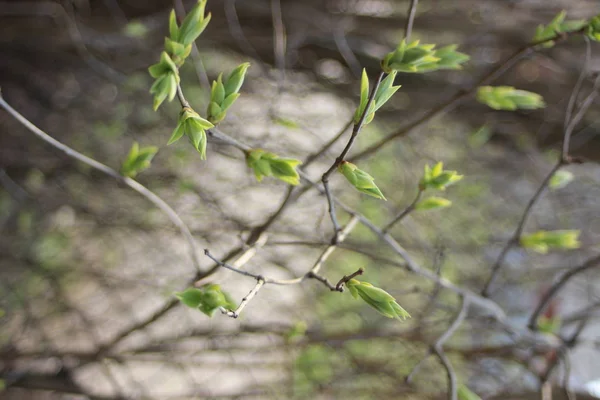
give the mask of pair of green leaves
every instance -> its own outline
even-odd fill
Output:
[[[442,162],[439,162],[432,168],[426,165],[424,169],[424,174],[419,183],[419,190],[424,191],[428,189],[440,190],[444,190],[449,186],[461,180],[463,176],[458,174],[456,171],[444,170]],[[420,211],[432,210],[450,207],[452,203],[451,201],[442,197],[437,197],[433,196],[421,200],[415,204],[414,209]]]
[[[155,112],[166,98],[171,102],[177,93],[177,87],[180,81],[180,79],[177,67],[167,52],[163,51],[161,54],[160,61],[149,68],[149,72],[152,77],[156,79],[149,92],[154,95],[154,101],[153,108]]]
[[[197,3],[187,15],[179,27],[177,23],[175,11],[172,10],[169,17],[169,25],[170,41],[173,42],[178,43],[185,47],[190,46],[200,35],[204,31],[211,19],[211,14],[205,15],[205,7],[208,0],[199,0]]]
[[[451,45],[435,50],[436,44],[420,44],[419,40],[412,41],[408,44],[404,38],[395,50],[387,54],[381,62],[382,68],[387,73],[394,71],[413,73],[423,73],[443,69],[461,69],[463,64],[471,58],[466,54],[456,51],[457,45]]]
[[[586,35],[592,40],[596,41],[600,41],[600,15],[596,15],[598,16],[593,17],[589,22],[586,29]]]
[[[517,109],[537,109],[545,107],[544,99],[538,94],[523,90],[519,90],[509,86],[498,86],[494,87],[490,86],[483,86],[478,89],[477,96],[478,101],[496,110],[508,110],[513,111]]]
[[[374,182],[374,178],[366,172],[358,168],[356,165],[346,161],[342,161],[338,168],[338,170],[348,181],[353,186],[359,191],[368,195],[379,199],[386,200],[386,198]]]
[[[275,154],[261,149],[254,149],[246,153],[246,161],[248,166],[253,170],[256,177],[259,182],[266,176],[272,176],[285,182],[292,185],[299,185],[299,175],[296,168],[302,162],[298,160],[289,158],[281,158]]]
[[[554,46],[554,40],[549,40],[556,38],[561,33],[566,33],[579,30],[586,25],[586,21],[582,20],[577,20],[565,21],[566,13],[564,10],[555,16],[549,24],[545,25],[539,25],[536,30],[533,40],[535,42],[543,42],[540,46],[548,48]]]
[[[171,144],[177,141],[184,135],[186,135],[199,153],[202,160],[206,160],[206,149],[207,141],[206,130],[211,128],[215,125],[201,117],[189,107],[184,107],[181,112],[179,118],[178,123],[167,144]]]
[[[138,143],[134,142],[127,157],[123,163],[121,169],[121,175],[133,178],[140,172],[148,168],[152,159],[159,149],[155,146],[151,146],[140,148]]]
[[[382,80],[372,101],[367,112],[365,112],[370,93],[368,76],[365,69],[363,69],[361,81],[360,103],[354,115],[353,121],[355,125],[360,123],[361,118],[364,112],[365,116],[363,121],[363,125],[370,123],[374,117],[374,113],[386,103],[401,86],[400,85],[394,86],[393,85],[396,75],[396,71],[391,71],[386,78]]]
[[[227,109],[235,102],[240,95],[238,93],[244,81],[246,72],[250,65],[249,63],[243,63],[234,69],[226,80],[223,81],[222,73],[219,75],[217,80],[213,82],[211,89],[211,97],[207,112],[207,119],[214,124],[221,122],[225,118]]]
[[[182,292],[176,292],[175,295],[183,304],[191,308],[197,309],[210,317],[214,314],[215,311],[221,307],[230,310],[236,309],[236,304],[229,295],[221,290],[220,285],[214,284],[208,284],[198,288],[189,288]]]
[[[576,249],[580,247],[579,237],[580,231],[576,230],[557,230],[555,231],[539,231],[533,234],[525,235],[520,238],[520,244],[524,247],[543,254],[547,253],[551,249]]]
[[[378,288],[367,282],[359,281],[355,279],[351,279],[346,285],[353,297],[357,299],[360,298],[380,313],[389,318],[396,318],[402,320],[410,318],[410,314],[397,303],[395,298],[381,288]]]

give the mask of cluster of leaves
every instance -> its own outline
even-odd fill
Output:
[[[365,117],[363,121],[363,126],[369,123],[373,120],[375,112],[385,104],[401,86],[400,85],[394,86],[393,85],[396,75],[396,71],[391,71],[385,79],[383,79],[376,92],[373,100],[369,106],[369,110],[365,113],[366,106],[367,106],[370,93],[369,88],[369,80],[365,69],[363,69],[361,80],[360,103],[354,115],[353,121],[355,125],[359,123],[364,113]]]
[[[155,112],[166,99],[172,101],[175,97],[180,79],[177,67],[167,52],[163,51],[161,54],[160,61],[149,68],[149,73],[155,80],[149,92],[154,95],[153,108]]]
[[[595,41],[600,41],[600,14],[591,19],[588,24],[586,29],[586,33],[589,38]]]
[[[549,24],[545,25],[539,25],[536,29],[533,39],[534,42],[541,42],[541,46],[548,48],[554,46],[555,42],[554,40],[549,40],[555,38],[560,34],[580,30],[586,25],[586,21],[582,20],[575,20],[565,21],[566,16],[566,12],[563,10],[555,16]]]
[[[201,117],[189,107],[184,107],[181,112],[179,118],[178,123],[169,140],[168,144],[171,144],[177,141],[185,134],[200,154],[201,159],[206,159],[206,147],[207,141],[206,130],[211,128],[215,125]]]
[[[580,247],[579,237],[580,231],[576,230],[566,230],[546,231],[542,230],[532,234],[525,235],[520,238],[520,244],[524,247],[543,254],[547,253],[551,249],[576,249]]]
[[[175,295],[183,304],[191,308],[198,309],[209,317],[213,315],[216,310],[222,307],[226,309],[232,310],[236,308],[236,304],[229,295],[221,290],[220,285],[214,284],[208,284],[198,288],[189,288],[182,292],[176,292]]]
[[[253,170],[257,180],[260,182],[266,176],[272,176],[285,182],[292,185],[299,185],[299,175],[296,168],[302,162],[298,160],[289,158],[281,158],[275,154],[261,149],[255,149],[246,153],[246,161],[248,166]]]
[[[461,180],[463,176],[458,174],[456,171],[444,170],[442,162],[439,162],[432,168],[426,165],[424,169],[424,174],[419,183],[419,190],[424,191],[428,189],[440,190],[444,190],[449,186]],[[432,196],[419,201],[415,204],[414,209],[420,211],[439,209],[451,206],[452,202],[446,198]]]
[[[360,298],[377,311],[388,318],[395,318],[403,320],[410,318],[410,314],[397,303],[395,298],[381,288],[378,288],[367,282],[359,281],[355,279],[352,279],[347,282],[346,286],[353,297],[357,299]]]
[[[513,111],[517,109],[537,109],[545,107],[544,99],[538,94],[523,90],[519,90],[509,86],[483,86],[478,89],[477,94],[477,100],[482,103],[496,110],[508,110]]]
[[[217,80],[213,82],[211,89],[211,97],[207,112],[207,119],[214,124],[221,122],[225,118],[227,109],[231,106],[240,95],[238,93],[244,81],[246,72],[250,65],[249,63],[243,63],[234,69],[226,80],[223,83],[222,73],[219,75]]]
[[[395,50],[387,54],[381,62],[382,68],[387,73],[394,71],[413,73],[422,73],[444,69],[461,69],[463,63],[467,62],[470,58],[467,54],[456,51],[457,45],[450,45],[436,50],[436,44],[420,44],[419,40],[412,41],[408,44],[404,38]]]
[[[148,168],[150,165],[152,159],[159,149],[155,146],[151,146],[140,148],[138,143],[134,142],[127,157],[123,163],[121,169],[121,175],[133,178],[140,172]]]
[[[359,191],[366,194],[379,199],[386,200],[386,199],[380,189],[375,185],[373,177],[366,172],[358,168],[356,165],[346,161],[342,161],[338,168],[339,172]]]

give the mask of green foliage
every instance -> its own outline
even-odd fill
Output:
[[[586,30],[586,35],[592,40],[596,41],[600,41],[600,14],[591,19],[588,24]]]
[[[546,316],[540,316],[537,321],[537,327],[539,331],[543,333],[554,334],[558,333],[561,327],[562,322],[559,316],[554,316],[550,317]]]
[[[177,141],[185,134],[200,154],[201,159],[206,159],[206,147],[207,141],[206,134],[206,130],[212,128],[214,125],[200,116],[189,107],[184,107],[180,114],[178,124],[167,144],[171,144]]]
[[[549,40],[557,37],[561,33],[565,33],[578,30],[582,28],[586,25],[586,21],[579,20],[565,21],[566,12],[563,10],[555,16],[551,22],[547,25],[539,25],[536,29],[535,34],[533,38],[533,42],[544,42],[540,45],[547,48],[554,46],[554,40]]]
[[[450,45],[439,49],[435,49],[436,44],[420,44],[418,39],[407,44],[404,38],[395,50],[387,54],[381,62],[382,68],[387,73],[394,71],[414,73],[421,73],[444,69],[461,69],[463,64],[471,58],[466,54],[456,51],[457,45]]]
[[[541,231],[531,234],[522,236],[520,240],[521,245],[524,247],[543,254],[547,253],[551,249],[576,249],[580,247],[579,237],[580,231],[578,230],[557,230],[555,231]]]
[[[425,164],[424,174],[419,184],[419,188],[422,190],[430,189],[441,190],[445,190],[449,186],[461,180],[464,177],[456,172],[457,171],[443,170],[443,162],[439,162],[432,168]]]
[[[154,101],[153,108],[155,112],[166,98],[170,101],[172,101],[176,94],[178,85],[180,81],[177,67],[167,52],[163,51],[161,54],[160,61],[149,68],[149,72],[152,77],[156,79],[149,92],[154,95]]]
[[[155,146],[151,146],[140,148],[138,143],[134,142],[126,159],[123,163],[121,169],[121,175],[134,178],[139,172],[149,168],[152,159],[159,149]]]
[[[369,305],[383,315],[389,318],[396,318],[403,320],[410,318],[410,314],[405,310],[396,302],[395,298],[381,288],[378,288],[367,282],[359,281],[355,279],[351,279],[346,285],[353,297],[358,299],[359,297]]]
[[[482,103],[496,110],[508,110],[513,111],[517,109],[537,109],[545,107],[544,99],[538,94],[523,90],[519,90],[509,86],[498,86],[494,87],[490,86],[483,86],[478,89],[477,94],[477,100]]]
[[[571,172],[564,170],[559,170],[552,176],[549,182],[549,187],[553,190],[557,190],[563,188],[569,184],[574,178],[573,174]]]
[[[211,17],[210,13],[205,16],[205,8],[207,0],[199,0],[197,3],[187,15],[183,21],[180,27],[177,24],[175,12],[174,10],[171,11],[169,21],[170,41],[177,42],[185,46],[191,45],[200,35],[204,30],[210,21]]]
[[[183,304],[191,308],[197,309],[210,317],[214,314],[215,311],[221,307],[231,310],[236,309],[236,304],[228,294],[222,291],[219,285],[215,284],[208,284],[198,288],[189,288],[182,292],[176,292],[175,295]]]
[[[443,208],[450,207],[452,203],[451,201],[444,198],[438,197],[429,197],[418,202],[415,206],[415,210],[421,210],[419,211],[439,209]]]
[[[470,390],[466,385],[462,384],[458,386],[457,393],[457,398],[460,400],[481,400],[481,397],[479,396],[475,393]]]
[[[299,185],[299,175],[296,169],[297,165],[301,164],[301,161],[289,158],[281,158],[275,154],[261,149],[254,149],[246,153],[246,160],[247,164],[254,172],[256,177],[259,182],[266,176],[272,176],[285,182],[292,185]]]
[[[219,75],[217,80],[213,82],[211,89],[211,96],[207,111],[207,119],[214,124],[221,122],[225,118],[227,109],[235,102],[240,95],[238,92],[243,84],[246,72],[250,65],[249,63],[243,63],[234,69],[224,82],[222,78],[222,74]]]
[[[386,200],[383,194],[374,182],[374,178],[364,171],[359,169],[356,165],[346,161],[343,161],[338,168],[339,172],[343,174],[346,178],[358,191],[379,199]]]
[[[393,85],[396,75],[396,71],[391,71],[386,78],[383,79],[378,88],[374,98],[364,118],[363,125],[370,123],[374,117],[374,113],[386,103],[401,86],[400,85],[394,86]],[[360,104],[355,113],[353,123],[358,125],[367,105],[370,93],[368,76],[365,69],[363,69],[361,80]]]

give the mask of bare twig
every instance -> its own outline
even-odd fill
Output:
[[[263,286],[264,286],[265,282],[262,278],[257,278],[257,283],[249,293],[248,295],[244,297],[238,307],[233,311],[230,310],[225,312],[225,314],[233,318],[238,318],[238,317],[242,311],[246,306],[254,297]]]
[[[390,222],[382,228],[382,232],[387,233],[395,224],[399,222],[403,219],[414,210],[416,205],[422,196],[423,190],[419,187],[417,194],[411,203],[401,212],[393,218],[391,222]]]
[[[344,285],[348,282],[355,277],[363,274],[364,270],[360,267],[358,270],[351,274],[347,276],[345,276],[341,279],[338,282],[335,287],[337,291],[343,291],[343,285]]]
[[[201,265],[197,251],[196,243],[188,227],[174,210],[162,199],[144,186],[138,182],[128,177],[123,176],[113,169],[101,163],[82,154],[60,142],[49,135],[36,126],[13,108],[5,101],[0,91],[0,106],[4,109],[19,122],[38,137],[48,143],[68,156],[77,160],[113,178],[119,182],[124,184],[140,194],[147,199],[163,212],[175,226],[177,226],[188,243],[191,257],[197,270],[201,270]]]
[[[415,17],[418,4],[418,0],[411,0],[407,16],[407,18],[405,26],[405,32],[404,36],[407,43],[411,40],[410,39],[412,32]]]

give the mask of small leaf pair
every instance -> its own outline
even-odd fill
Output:
[[[155,146],[151,146],[140,148],[138,143],[134,142],[126,159],[123,163],[121,169],[121,175],[129,177],[134,177],[140,172],[148,168],[152,159],[159,149]]]
[[[289,158],[281,158],[275,154],[261,149],[255,149],[250,151],[246,155],[246,160],[247,164],[254,172],[256,177],[259,182],[266,176],[272,176],[285,182],[292,185],[299,185],[299,175],[296,169],[297,165],[301,164],[301,161]]]
[[[540,46],[548,48],[554,46],[554,40],[549,40],[556,38],[559,34],[578,30],[582,28],[586,25],[586,22],[582,20],[577,20],[565,21],[566,12],[563,10],[555,16],[549,24],[545,25],[539,25],[536,29],[533,39],[534,42],[543,42]]]
[[[537,109],[545,107],[543,97],[535,93],[523,90],[519,90],[509,86],[499,86],[495,87],[489,86],[483,86],[478,89],[477,96],[478,101],[496,110],[506,110],[513,111],[517,109]]]
[[[210,21],[211,17],[210,13],[205,16],[205,8],[207,0],[199,0],[197,3],[187,15],[180,26],[178,26],[174,9],[171,12],[169,18],[169,24],[170,40],[181,44],[185,47],[192,44],[200,35],[203,32]]]
[[[421,73],[444,69],[461,69],[463,64],[471,58],[466,54],[456,51],[457,45],[450,45],[439,49],[435,49],[436,44],[422,44],[417,40],[407,43],[404,38],[395,50],[387,54],[381,62],[382,68],[387,73],[394,71],[413,73]]]
[[[520,238],[520,244],[524,247],[543,254],[547,253],[551,249],[576,249],[580,247],[579,237],[580,231],[576,230],[557,230],[555,231],[539,231],[533,234],[525,235]]]
[[[427,164],[424,169],[424,174],[419,184],[421,190],[433,189],[438,190],[445,190],[449,186],[461,180],[463,176],[458,174],[456,171],[444,170],[442,162],[438,162],[432,169]]]
[[[221,122],[225,117],[227,109],[235,102],[240,95],[238,93],[244,81],[246,72],[250,65],[249,63],[243,63],[234,69],[226,80],[223,82],[222,73],[219,75],[217,80],[213,82],[211,89],[211,97],[207,112],[207,119],[214,124]]]
[[[156,79],[149,92],[154,95],[153,109],[156,111],[166,98],[171,102],[177,93],[177,87],[180,81],[177,67],[169,55],[163,51],[159,62],[149,67],[149,72],[152,77]]]
[[[339,172],[359,191],[373,197],[386,200],[383,194],[374,182],[374,178],[366,172],[360,169],[355,165],[346,161],[342,161],[338,168]]]
[[[374,117],[374,113],[386,103],[401,86],[399,85],[393,87],[394,80],[396,76],[396,71],[391,71],[385,79],[383,79],[379,86],[374,98],[369,107],[368,111],[365,113],[365,109],[367,105],[370,94],[368,76],[365,69],[363,69],[361,83],[360,103],[354,115],[353,121],[355,125],[360,123],[361,118],[364,112],[365,116],[363,121],[363,125],[370,123]]]
[[[189,288],[182,292],[176,292],[175,295],[183,304],[191,308],[197,309],[210,317],[214,314],[215,311],[221,307],[230,310],[236,309],[236,304],[228,294],[222,291],[219,285],[215,284],[208,284],[198,288]]]
[[[592,40],[596,41],[600,41],[600,15],[596,15],[598,16],[593,17],[589,22],[586,29],[586,35]]]
[[[184,135],[186,135],[199,153],[202,160],[206,160],[206,145],[207,143],[206,130],[212,128],[214,125],[200,116],[189,107],[184,107],[181,112],[179,118],[178,123],[168,143],[171,144],[177,141]]]
[[[381,288],[378,288],[367,282],[359,281],[355,279],[351,279],[346,285],[353,297],[357,299],[360,298],[377,311],[388,318],[395,318],[403,320],[410,318],[410,314],[397,303],[395,298]]]

